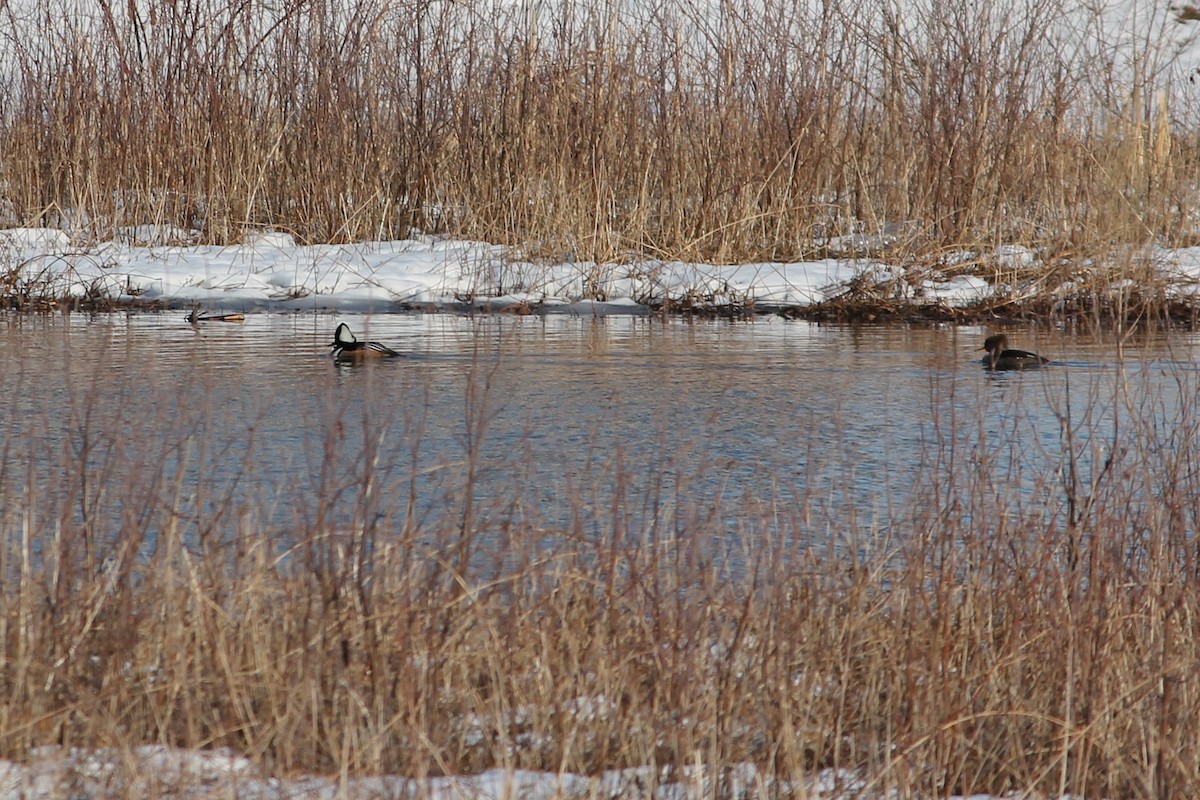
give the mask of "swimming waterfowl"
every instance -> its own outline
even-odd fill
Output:
[[[1050,363],[1050,360],[1031,352],[1008,348],[1007,336],[1003,334],[995,334],[986,338],[980,350],[988,351],[982,360],[983,365],[990,370],[1009,370],[1035,367]]]
[[[213,315],[200,311],[198,306],[194,306],[191,312],[186,318],[187,322],[194,325],[203,322],[244,322],[245,318],[244,314],[238,313],[233,313]]]
[[[331,354],[334,359],[340,361],[357,361],[369,358],[387,357],[399,357],[399,353],[376,341],[359,341],[346,324],[341,322],[336,329]]]

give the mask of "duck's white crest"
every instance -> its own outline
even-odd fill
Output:
[[[335,344],[339,346],[343,346],[356,343],[358,341],[356,337],[345,323],[340,323],[335,332]]]

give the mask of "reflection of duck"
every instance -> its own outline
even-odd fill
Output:
[[[980,350],[988,351],[982,360],[983,365],[990,370],[1008,370],[1035,367],[1050,363],[1048,359],[1031,352],[1007,348],[1007,336],[1003,334],[995,334],[987,338]]]
[[[333,359],[340,361],[358,361],[370,358],[381,357],[397,357],[399,353],[376,341],[358,341],[347,325],[343,323],[336,328],[334,340],[331,345]]]

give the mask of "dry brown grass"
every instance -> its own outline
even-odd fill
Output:
[[[381,0],[305,3],[150,2],[98,5],[92,14],[64,13],[56,0],[6,4],[0,12],[0,193],[9,224],[65,224],[85,235],[108,236],[114,226],[153,222],[197,229],[208,242],[236,241],[245,229],[271,225],[316,242],[404,236],[415,226],[516,244],[556,258],[617,259],[631,252],[713,260],[788,259],[816,251],[827,236],[902,224],[904,249],[1017,241],[1072,254],[1120,242],[1194,237],[1196,139],[1163,29],[1172,23],[1166,9],[1140,40],[1110,32],[1083,9],[1047,0],[893,6],[857,2],[808,6],[772,0],[748,7],[539,4],[536,12],[485,2],[392,3]]]
[[[454,479],[434,488],[403,474],[379,448],[387,435],[393,453],[418,452],[422,429],[330,408],[325,441],[311,465],[315,483],[250,506],[231,501],[231,488],[195,465],[231,454],[207,452],[202,427],[185,420],[142,421],[142,441],[113,434],[121,415],[102,387],[73,387],[70,421],[10,420],[0,459],[0,692],[0,757],[21,757],[38,745],[230,747],[275,771],[392,772],[416,776],[477,771],[496,765],[584,773],[631,765],[726,767],[747,760],[786,780],[825,767],[846,767],[903,796],[1033,789],[1095,797],[1180,797],[1200,791],[1200,636],[1200,559],[1195,534],[1200,513],[1200,421],[1194,370],[1177,370],[1178,392],[1145,392],[1143,384],[1079,380],[1070,388],[1086,402],[1061,403],[1058,443],[1014,434],[1033,424],[1018,405],[995,402],[984,419],[956,419],[953,403],[934,402],[925,460],[909,500],[869,524],[826,497],[697,500],[616,457],[574,483],[568,523],[548,525],[519,473],[508,491],[475,495],[479,447],[487,435],[489,387],[483,374],[468,389],[464,459]],[[269,505],[296,509],[296,524],[280,531],[260,522]],[[441,513],[415,512],[422,491],[438,495]],[[361,448],[347,453],[343,432],[364,425]],[[350,499],[354,520],[333,525],[334,507]],[[232,473],[257,469],[251,456]]]

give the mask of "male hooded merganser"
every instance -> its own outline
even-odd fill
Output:
[[[331,345],[333,359],[340,361],[356,361],[376,357],[397,357],[399,353],[376,341],[358,341],[347,325],[343,323],[336,328],[334,340]]]
[[[995,334],[987,338],[980,350],[988,351],[982,360],[983,365],[990,370],[1009,370],[1035,367],[1050,363],[1050,360],[1031,352],[1007,348],[1007,338],[1005,334]]]

